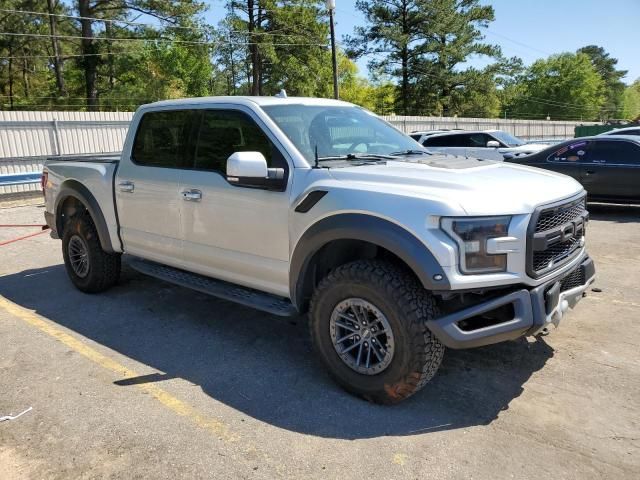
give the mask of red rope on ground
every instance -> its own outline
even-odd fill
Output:
[[[0,246],[2,246],[19,241],[25,239],[39,235],[43,234],[43,233],[47,232],[47,230],[43,230],[41,231],[14,239],[3,242],[0,243]]]
[[[0,228],[10,228],[29,227],[44,227],[48,225],[40,224],[33,224],[29,225],[21,224],[0,224]]]

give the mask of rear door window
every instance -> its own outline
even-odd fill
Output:
[[[197,114],[192,110],[168,110],[144,113],[138,127],[132,150],[132,159],[134,163],[145,166],[169,168],[189,168],[191,163],[191,150],[189,146],[189,138],[194,119]]]
[[[590,163],[594,163],[606,165],[640,165],[640,146],[628,141],[621,140],[617,141],[598,141],[593,145],[592,152],[589,159]]]
[[[557,163],[567,163],[569,164],[582,163],[590,161],[590,150],[592,142],[588,141],[577,141],[572,143],[563,145],[553,152],[547,159],[547,161]]]
[[[473,134],[469,135],[469,147],[476,148],[486,148],[489,141],[498,141],[490,136],[486,134],[482,133]]]
[[[426,139],[422,146],[429,147],[459,147],[466,146],[462,135],[440,135],[436,136],[432,136]]]
[[[631,129],[633,130],[629,130],[614,132],[610,132],[607,134],[612,135],[640,135],[640,129]]]

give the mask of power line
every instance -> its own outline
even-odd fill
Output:
[[[122,41],[145,41],[166,42],[186,44],[207,45],[211,44],[213,42],[194,41],[160,38],[139,38],[123,37],[119,38],[105,37],[91,37],[71,35],[60,35],[42,34],[28,33],[6,32],[0,32],[0,35],[24,37],[47,38],[69,39],[86,40]]]
[[[551,53],[537,48],[518,41],[499,33],[487,29],[483,31],[490,34],[504,39],[513,43],[529,49],[532,50],[542,53],[548,56],[553,54],[551,54]]]
[[[25,37],[66,39],[85,40],[118,41],[141,41],[158,42],[175,43],[193,45],[204,45],[213,46],[218,44],[241,45],[239,46],[260,45],[255,42],[236,42],[224,40],[202,41],[193,41],[162,38],[140,38],[122,37],[118,38],[110,37],[90,37],[71,35],[59,35],[41,34],[27,33],[5,32],[0,32],[0,35]],[[268,45],[279,46],[315,46],[328,48],[328,44],[316,43],[306,43],[284,42],[282,43],[271,43]]]
[[[38,96],[20,97],[16,95],[13,95],[14,99],[22,100],[35,99],[51,99],[80,100],[84,100],[91,99],[88,97],[82,97],[60,96]],[[107,100],[140,100],[149,101],[149,97],[101,97],[102,99]],[[0,95],[0,98],[12,98],[11,95]]]
[[[8,9],[0,9],[1,12],[15,13],[29,15],[54,16],[58,17],[84,20],[88,20],[107,23],[120,23],[133,26],[141,26],[155,28],[153,24],[114,19],[107,19],[94,17],[80,16],[65,14],[57,14],[42,12],[20,10]],[[253,32],[234,30],[226,30],[226,32],[237,34],[241,34],[267,36],[300,37],[306,37],[306,35],[301,33],[294,33],[290,34],[286,33],[262,32]],[[192,31],[199,34],[205,35],[208,33],[196,27],[189,27],[173,25],[170,25],[170,28]]]
[[[610,108],[603,108],[598,106],[594,104],[590,105],[586,104],[577,104],[566,102],[561,102],[553,100],[544,99],[537,97],[530,96],[523,94],[514,98],[524,98],[524,100],[528,100],[534,103],[543,104],[552,107],[560,107],[569,109],[582,110],[593,110],[613,112],[622,110],[620,108],[616,109]]]
[[[65,14],[59,14],[44,12],[31,11],[11,9],[0,9],[0,12],[11,13],[45,16],[50,16],[73,19],[98,21],[106,23],[120,23],[133,26],[143,26],[152,27],[152,25],[146,23],[127,21],[128,20],[111,19],[107,19],[94,17],[80,16]],[[189,30],[193,30],[196,28],[172,25],[172,28]],[[158,20],[167,22],[168,20],[160,19]]]

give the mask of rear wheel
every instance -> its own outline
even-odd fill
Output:
[[[442,360],[444,347],[426,326],[426,322],[439,314],[435,300],[410,273],[390,263],[376,260],[364,260],[343,265],[333,271],[321,282],[313,296],[310,311],[310,330],[315,349],[337,383],[350,392],[377,403],[397,403],[421,389],[435,374]]]
[[[95,225],[88,214],[74,216],[65,227],[62,242],[62,248],[66,271],[73,284],[80,290],[87,293],[95,293],[103,291],[117,283],[119,277],[121,265],[121,255],[116,253],[107,253],[102,249]]]

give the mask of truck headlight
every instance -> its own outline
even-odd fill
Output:
[[[494,217],[456,218],[441,218],[441,227],[458,245],[460,269],[465,274],[476,274],[500,272],[506,271],[507,265],[507,254],[488,254],[487,249],[487,239],[507,236],[511,217],[507,216]]]

